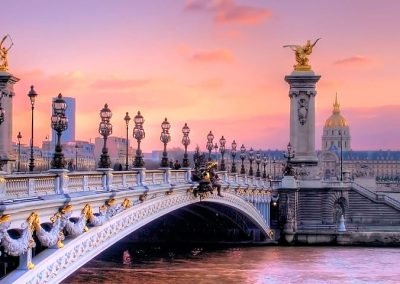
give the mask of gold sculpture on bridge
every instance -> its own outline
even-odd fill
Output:
[[[8,60],[7,55],[8,57],[8,52],[11,48],[13,45],[13,43],[11,38],[7,33],[2,39],[0,43],[0,71],[7,71],[8,69]],[[5,44],[7,38],[9,38],[10,43],[7,47]]]
[[[295,53],[295,58],[297,63],[298,64],[294,65],[294,70],[297,71],[310,71],[312,67],[308,64],[309,60],[308,56],[312,53],[313,48],[320,39],[319,37],[312,45],[310,40],[307,40],[307,42],[304,46],[298,45],[285,45],[282,47],[288,47],[292,49]]]

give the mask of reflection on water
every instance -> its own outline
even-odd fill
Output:
[[[159,251],[158,255],[143,250],[125,251],[121,253],[120,260],[111,257],[98,259],[91,261],[62,283],[188,283],[192,284],[197,283],[400,283],[400,248],[328,247],[244,247],[220,250],[196,248],[187,251],[177,250]]]

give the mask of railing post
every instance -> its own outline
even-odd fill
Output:
[[[191,168],[189,167],[185,168],[182,168],[182,170],[185,170],[185,180],[188,184],[189,183],[192,181],[191,178]]]
[[[35,194],[34,195],[35,191],[35,180],[32,178],[28,178],[28,196],[34,196]]]
[[[171,168],[164,168],[165,172],[164,173],[164,183],[169,184],[171,183],[171,178],[170,180],[171,174]]]
[[[5,199],[6,195],[6,181],[4,177],[1,173],[0,171],[0,200]]]
[[[69,178],[67,174],[69,171],[65,169],[50,169],[49,172],[55,174],[56,174],[55,183],[55,193],[58,194],[65,194],[69,192],[68,190]]]
[[[103,173],[102,178],[102,186],[104,190],[109,191],[112,189],[112,183],[113,173],[112,175],[113,169],[109,168],[98,168],[97,170]]]
[[[140,186],[145,186],[146,174],[146,168],[136,168],[134,169],[138,171],[137,176],[137,184]]]
[[[89,177],[85,175],[84,177],[83,175],[83,189],[84,191],[88,190],[89,178]]]

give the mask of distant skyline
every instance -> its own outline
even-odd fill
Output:
[[[34,85],[38,95],[35,106],[35,145],[39,146],[46,136],[51,136],[50,119],[52,98],[61,92],[63,96],[76,98],[76,140],[91,140],[98,136],[99,110],[107,103],[112,111],[113,136],[125,137],[125,111],[133,118],[139,109],[144,115],[146,136],[141,145],[145,151],[161,149],[163,144],[159,141],[162,122],[166,116],[171,124],[172,141],[167,147],[181,147],[182,127],[186,121],[190,128],[191,152],[197,143],[204,152],[208,131],[213,130],[216,143],[223,134],[229,148],[233,139],[240,145],[255,149],[284,149],[289,139],[289,87],[283,78],[292,72],[295,61],[293,51],[281,47],[286,44],[303,44],[309,39],[322,38],[315,47],[310,59],[313,70],[322,77],[317,86],[316,109],[316,148],[320,150],[322,129],[326,119],[330,116],[337,91],[342,114],[350,124],[353,150],[399,149],[400,77],[400,41],[398,37],[400,2],[395,0],[370,0],[328,1],[306,0],[301,2],[250,0],[221,0],[81,1],[28,1],[16,0],[2,5],[1,35],[10,34],[15,45],[9,52],[9,72],[21,79],[15,86],[13,136],[14,142],[19,131],[23,134],[22,143],[29,144],[30,134],[30,102],[27,95],[30,85]],[[133,120],[130,121],[131,145],[137,145],[132,137]]]

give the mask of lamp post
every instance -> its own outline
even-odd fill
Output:
[[[254,151],[252,147],[251,147],[248,154],[248,158],[250,163],[249,172],[249,176],[253,176],[254,175],[253,170],[252,164],[254,160]]]
[[[220,171],[224,171],[226,170],[225,167],[225,163],[224,159],[225,149],[226,140],[223,135],[220,140],[219,139],[220,145],[221,158]]]
[[[284,157],[288,160],[287,161],[284,172],[285,175],[292,176],[294,175],[294,171],[292,166],[291,163],[291,159],[295,157],[295,152],[296,151],[292,150],[292,146],[290,142],[289,142],[287,146],[287,153],[288,154],[284,153]]]
[[[342,142],[343,142],[342,139],[342,132],[343,131],[339,130],[340,140],[340,181],[343,181],[343,159]]]
[[[143,128],[144,119],[143,115],[142,117],[140,110],[134,118],[135,128],[134,126],[133,132],[133,136],[137,141],[138,144],[135,157],[134,163],[134,167],[136,168],[140,168],[144,167],[144,164],[142,152],[140,148],[140,144],[141,142],[145,137],[145,132]]]
[[[273,160],[272,164],[273,162],[273,175],[274,173],[273,179],[277,178],[276,177],[276,161],[274,156]]]
[[[110,109],[108,108],[108,104],[106,103],[102,109],[101,108],[100,115],[101,121],[99,125],[99,134],[103,136],[104,142],[102,150],[102,155],[101,153],[99,164],[99,168],[110,168],[111,166],[111,162],[110,158],[108,154],[107,141],[107,137],[112,134],[112,125],[110,122],[111,116],[112,118],[112,113]]]
[[[246,157],[246,149],[244,145],[243,143],[240,149],[241,153],[240,151],[241,167],[240,174],[244,174],[246,173],[244,165],[244,161]]]
[[[189,167],[188,156],[187,152],[187,148],[190,143],[189,132],[190,134],[190,129],[187,125],[187,123],[186,122],[182,129],[183,136],[182,141],[182,143],[185,149],[183,160],[183,162],[182,166],[185,168]]]
[[[4,110],[1,103],[3,96],[3,91],[0,91],[0,126],[4,121],[5,112]]]
[[[67,109],[67,105],[65,101],[62,97],[61,92],[54,101],[52,105],[53,110],[53,114],[51,118],[51,127],[56,131],[57,135],[57,143],[55,147],[55,152],[52,159],[51,164],[51,169],[64,169],[66,162],[64,158],[64,154],[62,152],[61,140],[61,136],[62,132],[68,128],[68,120],[65,114],[65,110]],[[31,169],[31,163],[30,166],[30,171]]]
[[[129,136],[128,138],[129,123],[131,119],[127,111],[126,114],[124,118],[126,125],[126,157],[125,166],[125,170],[128,170],[129,164],[128,160],[129,152],[128,154],[129,148]]]
[[[234,139],[231,146],[232,165],[231,170],[232,173],[236,173],[236,169],[235,160],[237,148],[237,144]]]
[[[262,178],[266,179],[267,177],[266,168],[268,161],[268,159],[266,155],[264,154],[262,161],[263,159],[263,173]]]
[[[18,142],[18,159],[17,168],[17,172],[20,172],[20,164],[21,154],[20,149],[22,136],[20,131],[17,136]]]
[[[75,171],[79,170],[78,169],[78,151],[79,145],[78,147],[77,143],[75,143]]]
[[[261,159],[261,154],[260,150],[256,152],[256,157],[255,162],[256,160],[257,166],[256,177],[261,177],[260,167]]]
[[[215,161],[218,161],[218,145],[219,144],[215,143],[213,149],[214,147],[215,153]]]
[[[206,149],[208,150],[209,154],[208,161],[211,161],[211,152],[213,148],[213,142],[214,136],[211,131],[210,131],[208,135],[207,136],[207,140]]]
[[[170,124],[167,120],[167,118],[165,118],[165,119],[161,125],[162,130],[160,138],[160,141],[164,144],[163,157],[162,155],[161,167],[169,167],[167,153],[166,149],[167,143],[171,141],[171,137],[169,133],[170,125]]]
[[[35,92],[34,88],[33,84],[28,94],[29,99],[30,97],[31,107],[31,139],[30,148],[31,152],[30,154],[29,171],[32,172],[35,166],[34,162],[33,149],[33,136],[34,130],[33,132],[34,118],[34,109],[35,99],[38,94]]]

